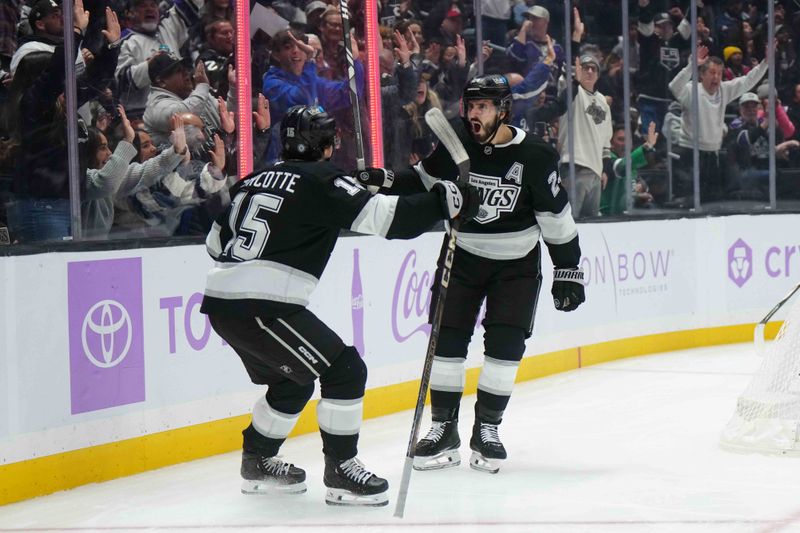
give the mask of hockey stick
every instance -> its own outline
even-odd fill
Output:
[[[800,290],[800,284],[798,284],[781,300],[775,305],[772,309],[756,326],[754,332],[754,341],[757,353],[762,356],[765,344],[764,333],[765,326],[776,312],[780,310],[792,296]]]
[[[451,225],[440,284],[440,288],[433,317],[432,325],[414,414],[394,516],[399,518],[403,517],[409,487],[414,455],[430,378],[432,364],[437,345],[444,305],[450,278],[457,238],[462,219],[456,218]],[[469,182],[469,159],[465,149],[445,117],[439,109],[433,107],[425,115],[426,122],[448,151],[459,169],[459,180]]]
[[[350,27],[350,18],[347,0],[340,0],[340,4],[342,21],[344,46],[345,47],[349,85],[350,100],[353,111],[354,127],[354,131],[356,146],[356,161],[358,170],[365,170],[365,161],[360,112],[355,76],[354,60],[350,38],[351,38]]]

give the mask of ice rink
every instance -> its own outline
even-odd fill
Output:
[[[719,436],[759,361],[750,345],[732,345],[627,359],[565,373],[518,385],[499,433],[510,455],[498,475],[475,472],[467,466],[474,395],[464,398],[461,412],[462,462],[460,467],[434,472],[413,472],[404,520],[392,517],[412,415],[411,411],[365,422],[361,436],[360,455],[368,468],[390,480],[390,505],[382,508],[344,508],[327,506],[323,500],[321,440],[316,433],[288,440],[282,451],[283,458],[307,470],[309,492],[298,496],[265,497],[240,495],[239,453],[231,453],[19,503],[0,507],[0,531],[267,531],[312,532],[566,532],[800,532],[800,458],[731,454],[718,448]],[[427,430],[429,418],[426,414],[422,432]]]

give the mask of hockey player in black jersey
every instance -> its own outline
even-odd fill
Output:
[[[335,143],[335,121],[318,107],[297,106],[289,110],[281,123],[282,161],[247,176],[231,188],[231,205],[214,223],[205,244],[216,265],[209,272],[201,311],[208,314],[213,329],[237,351],[253,383],[267,385],[267,392],[254,405],[251,424],[244,430],[241,476],[243,493],[305,492],[305,471],[276,457],[279,450],[313,392],[315,379],[320,381],[321,395],[317,410],[325,462],[326,503],[337,505],[387,505],[388,482],[366,470],[356,455],[367,369],[359,354],[305,307],[335,247],[340,228],[392,238],[414,238],[440,220],[460,216],[467,220],[477,212],[479,201],[478,190],[465,184],[445,183],[425,193],[402,197],[370,194],[362,185],[329,162]]]
[[[444,468],[460,464],[458,422],[459,406],[464,386],[466,355],[482,301],[486,299],[486,316],[483,321],[485,358],[479,379],[474,424],[469,446],[474,451],[469,464],[475,469],[496,473],[507,455],[497,431],[511,395],[516,372],[525,349],[525,340],[531,335],[541,281],[539,237],[543,237],[555,267],[552,290],[556,310],[573,311],[584,301],[583,274],[578,268],[580,255],[577,229],[558,173],[559,153],[522,130],[508,125],[512,96],[505,76],[479,76],[468,83],[462,96],[463,118],[451,122],[470,157],[470,184],[480,189],[481,205],[477,217],[461,225],[431,375],[432,428],[415,449],[414,469],[423,470]],[[442,178],[455,179],[458,170],[441,142],[430,156],[407,171],[397,173],[392,184],[380,180],[380,173],[372,170],[358,174],[358,179],[369,186],[381,185],[397,194],[429,189]],[[443,246],[433,290],[438,290],[445,250]]]

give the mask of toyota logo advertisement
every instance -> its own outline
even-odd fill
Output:
[[[71,262],[68,266],[68,287],[71,411],[75,414],[144,401],[145,391],[144,347],[141,258]]]

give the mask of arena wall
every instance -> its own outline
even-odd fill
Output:
[[[107,480],[239,448],[250,410],[261,389],[252,385],[236,356],[212,330],[199,309],[206,271],[212,265],[203,246],[55,253],[0,258],[0,351],[0,505],[89,483]],[[753,324],[800,279],[800,215],[769,215],[579,225],[584,265],[588,278],[587,301],[578,311],[566,314],[554,311],[549,292],[552,266],[545,252],[543,260],[544,281],[535,327],[517,378],[521,381],[626,357],[693,347],[749,341]],[[341,238],[310,307],[363,355],[370,371],[364,416],[377,417],[413,407],[429,331],[426,321],[433,270],[442,239],[441,233],[431,233],[412,241],[387,241],[372,237]],[[479,325],[470,348],[467,390],[474,393],[482,352],[482,329]],[[301,417],[294,434],[316,431],[313,400]],[[780,323],[772,323],[767,332],[773,337]]]

